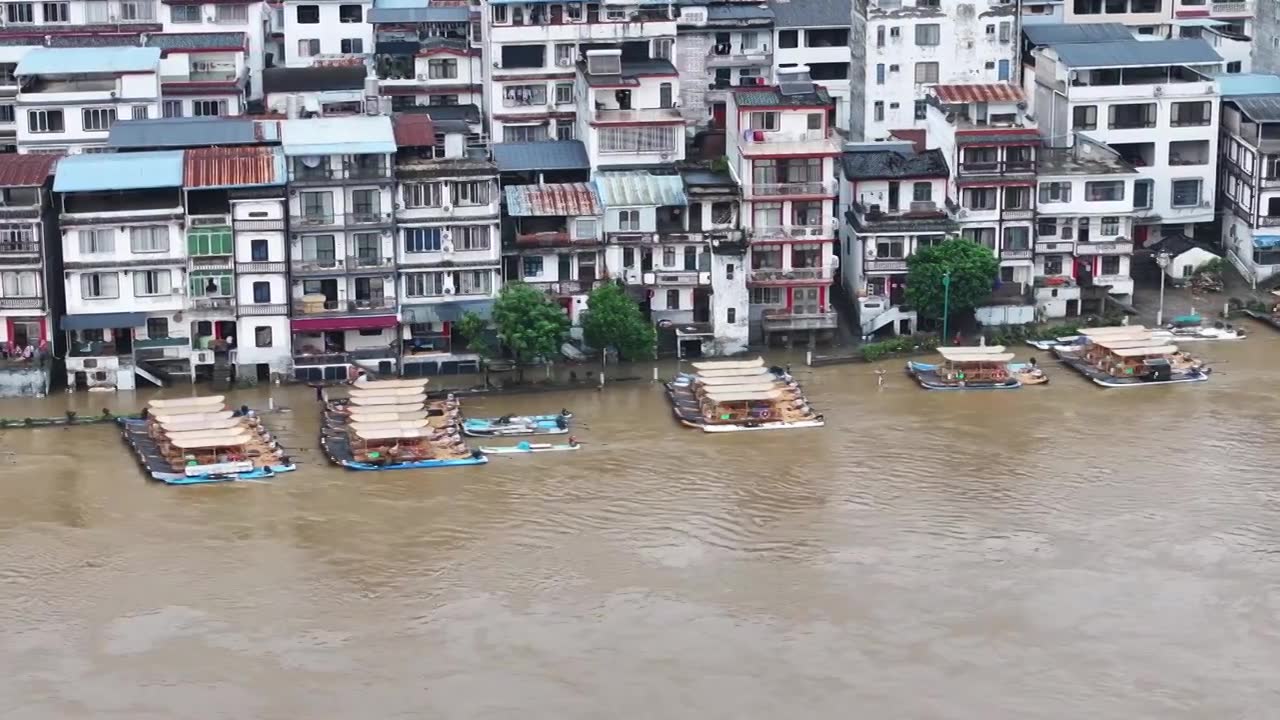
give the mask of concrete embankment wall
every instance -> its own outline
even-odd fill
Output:
[[[48,372],[45,368],[33,367],[25,368],[0,368],[0,397],[27,397],[46,394],[48,385]]]

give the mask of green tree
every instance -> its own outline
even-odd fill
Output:
[[[505,286],[495,301],[492,315],[498,338],[511,354],[516,363],[519,377],[523,381],[523,367],[540,358],[550,358],[558,352],[570,325],[568,317],[562,308],[549,300],[546,294],[526,284],[517,282]]]
[[[466,312],[457,323],[457,332],[466,340],[468,349],[478,355],[485,360],[491,359],[494,354],[490,336],[488,320],[473,312]]]
[[[918,251],[908,259],[908,271],[906,291],[906,301],[924,317],[941,320],[944,309],[944,274],[950,271],[949,311],[952,316],[969,311],[990,294],[1000,264],[990,249],[968,240],[951,239],[941,243]]]
[[[643,316],[637,303],[627,295],[621,287],[614,283],[607,283],[593,291],[588,298],[588,308],[582,319],[584,338],[590,346],[601,349],[614,348],[622,359],[635,360],[652,358],[656,344],[656,332],[652,324]]]

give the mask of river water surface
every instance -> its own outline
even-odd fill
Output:
[[[352,474],[327,466],[315,447],[318,409],[308,388],[236,392],[231,400],[264,405],[268,393],[292,412],[265,417],[305,464],[271,483],[175,488],[146,483],[112,427],[0,431],[0,711],[3,719],[125,718],[130,720],[356,718],[835,718],[1006,719],[1275,718],[1280,706],[1280,498],[1276,470],[1280,336],[1260,329],[1249,341],[1195,347],[1219,366],[1211,382],[1195,386],[1105,391],[1053,365],[1052,385],[1009,393],[925,393],[892,369],[882,389],[864,365],[795,371],[829,422],[824,430],[713,436],[676,426],[658,386],[643,382],[584,392],[469,400],[471,415],[573,409],[583,426],[581,453],[495,458],[487,467]],[[0,401],[0,416],[55,415],[67,408],[136,408],[149,395]]]

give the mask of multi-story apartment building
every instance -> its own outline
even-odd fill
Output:
[[[472,10],[465,4],[441,5],[428,4],[418,7],[385,6],[376,2],[368,17],[374,26],[374,61],[382,95],[391,96],[393,109],[397,110],[419,106],[439,106],[480,105],[483,101],[484,59],[480,44],[479,24],[472,26]]]
[[[1036,159],[1041,140],[1034,122],[1027,115],[1025,97],[1020,89],[1009,83],[966,85],[937,85],[931,88],[927,111],[929,143],[940,148],[952,170],[948,195],[957,199],[956,215],[961,236],[991,249],[1000,260],[1000,281],[1029,285],[1033,279],[1033,258],[1032,237],[1035,205]]]
[[[398,289],[403,322],[403,374],[414,376],[432,375],[478,365],[479,357],[466,351],[455,331],[455,323],[468,311],[488,318],[499,286],[501,247],[497,169],[483,148],[468,147],[469,125],[459,121],[435,122],[425,114],[407,113],[394,116],[395,138],[399,149],[394,163],[398,184],[395,197],[396,251],[400,274]]]
[[[545,291],[564,308],[574,326],[579,326],[582,312],[586,310],[589,294],[606,275],[602,238],[602,218],[604,211],[594,185],[584,182],[524,185],[507,185],[504,189],[504,281],[522,281]]]
[[[1263,73],[1280,73],[1280,4],[1261,2],[1255,5],[1254,9],[1256,13],[1253,24],[1251,58],[1252,71]]]
[[[164,384],[165,367],[176,372],[191,370],[191,337],[183,313],[187,308],[186,277],[188,258],[184,241],[183,151],[155,151],[117,154],[84,154],[64,158],[58,164],[54,185],[62,237],[66,311],[59,328],[68,333],[67,382],[69,388],[102,386],[132,389],[137,375],[156,385]]]
[[[184,33],[147,35],[144,40],[145,46],[161,49],[162,55],[159,68],[163,100],[161,112],[164,117],[197,117],[239,115],[244,113],[247,101],[253,96],[249,81],[254,80],[256,91],[261,92],[261,67],[254,75],[251,68],[252,56],[248,55],[248,35],[238,32]],[[247,7],[234,5],[221,7]]]
[[[965,84],[1013,81],[1018,46],[1017,5],[1011,2],[977,5],[946,0],[916,0],[910,4],[896,0],[870,1],[866,5],[866,38],[852,38],[853,42],[865,41],[865,74],[858,89],[864,97],[865,138],[869,140],[886,139],[894,129],[921,127],[925,124],[928,89],[935,84]]]
[[[58,158],[52,155],[7,156],[0,160],[0,346],[22,348],[47,344],[50,348],[55,344],[56,318],[62,307],[61,246],[50,217],[50,190],[53,170]]]
[[[727,96],[733,86],[769,84],[772,80],[774,36],[772,11],[768,6],[737,2],[719,2],[702,5],[683,5],[680,12],[675,63],[680,75],[680,107],[690,133],[707,126],[723,128]]]
[[[28,48],[18,47],[0,46],[0,154],[17,152],[16,129],[16,97],[18,90],[18,82],[16,74],[17,64]]]
[[[288,167],[292,318],[295,379],[318,380],[345,378],[361,365],[385,374],[395,372],[399,357],[398,319],[396,295],[396,256],[393,237],[394,156],[397,150],[390,117],[382,116],[348,117],[282,121],[282,144]]]
[[[907,259],[919,249],[939,243],[955,235],[957,228],[948,194],[949,167],[941,149],[923,150],[908,142],[866,142],[848,147],[842,158],[843,194],[846,210],[841,234],[840,263],[841,279],[846,297],[855,300],[862,336],[871,336],[885,329],[895,334],[911,334],[918,320],[915,311],[903,309],[907,276]]]
[[[266,111],[290,117],[313,118],[349,115],[364,112],[368,99],[378,102],[377,79],[368,75],[368,71],[363,63],[302,67],[280,67],[267,69],[264,74],[264,107]]]
[[[849,0],[773,0],[768,4],[774,15],[773,75],[780,80],[782,71],[794,71],[807,69],[812,82],[824,89],[832,100],[835,116],[833,127],[846,128],[851,98],[859,90],[850,84],[853,79],[850,22],[853,3]]]
[[[1136,40],[1081,44],[1052,44],[1035,49],[1035,108],[1041,131],[1050,145],[1068,146],[1079,132],[1108,145],[1139,172],[1132,203],[1138,223],[1132,237],[1140,248],[1154,228],[1193,235],[1195,224],[1213,221],[1218,147],[1219,88],[1215,76],[1222,69],[1221,57],[1201,39],[1143,41]]]
[[[842,150],[834,132],[835,105],[827,91],[796,71],[781,71],[778,86],[734,89],[726,119],[726,152],[730,173],[743,189],[742,222],[750,240],[747,284],[750,289],[752,336],[760,340],[782,335],[790,342],[796,335],[808,335],[812,341],[819,333],[836,328],[837,316],[831,309],[830,289],[836,264],[832,247],[836,236],[835,207],[836,198],[835,163]]]
[[[1234,95],[1224,98],[1222,109],[1222,153],[1219,159],[1222,214],[1222,242],[1227,257],[1246,279],[1256,285],[1280,273],[1280,94]]]
[[[1068,148],[1042,149],[1037,159],[1037,214],[1034,267],[1036,301],[1042,318],[1072,317],[1082,313],[1082,288],[1106,288],[1107,293],[1127,303],[1134,292],[1129,265],[1133,252],[1134,200],[1138,173],[1114,151],[1082,135]]]
[[[1063,23],[1065,0],[1025,0],[1021,4],[1020,22],[1022,26],[1055,26]]]
[[[592,95],[588,81],[597,68],[587,66],[587,50],[620,49],[623,63],[666,62],[665,73],[671,76],[674,104],[676,71],[670,62],[674,55],[677,26],[675,5],[636,3],[601,4],[491,1],[483,5],[482,30],[487,53],[488,80],[486,109],[494,141],[513,142],[574,139],[582,128],[578,117],[584,97]],[[619,95],[613,107],[620,107],[623,96],[634,88],[634,76],[618,78],[619,71],[614,70],[614,91]]]
[[[14,71],[21,84],[15,100],[17,152],[77,152],[104,147],[111,125],[119,118],[147,118],[160,116],[160,74],[161,52],[158,48],[120,47],[98,48],[35,48],[25,54]]]
[[[283,64],[290,67],[299,67],[362,58],[374,52],[373,26],[366,17],[373,6],[372,0],[283,0],[282,30],[284,37],[284,53]]]
[[[709,263],[710,281],[709,322],[677,325],[675,331],[678,352],[682,357],[687,349],[695,349],[703,356],[732,354],[745,351],[750,339],[750,298],[747,286],[747,244],[741,226],[741,188],[729,173],[704,167],[687,167],[681,173],[689,202],[686,239],[691,242],[701,242],[710,249]]]
[[[667,59],[627,60],[619,49],[588,50],[586,60],[578,65],[577,106],[578,135],[584,143],[593,169],[647,165],[670,165],[685,159],[684,117],[675,106],[679,90],[678,76],[672,63]]]

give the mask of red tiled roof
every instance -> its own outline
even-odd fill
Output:
[[[43,185],[53,171],[56,164],[61,156],[54,154],[31,154],[25,155],[7,154],[0,161],[0,187],[31,187]]]
[[[395,141],[398,147],[429,147],[435,144],[434,125],[429,115],[418,113],[393,115],[393,129]]]
[[[1021,89],[1008,83],[993,83],[991,84],[963,84],[937,85],[933,86],[933,91],[940,100],[945,103],[1004,102],[1025,102],[1025,97]]]
[[[277,151],[269,147],[207,147],[186,149],[184,161],[184,188],[248,186],[282,184],[285,179],[278,174]]]

